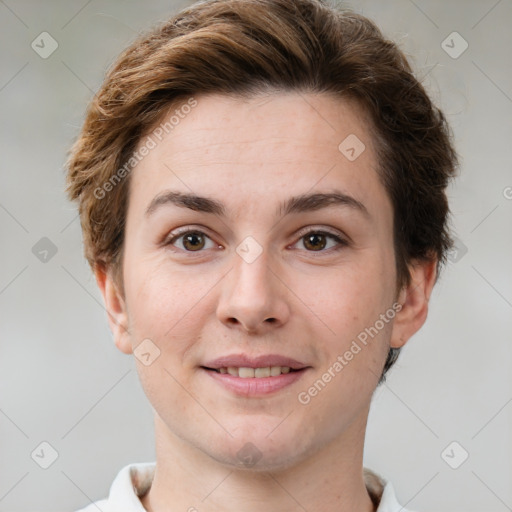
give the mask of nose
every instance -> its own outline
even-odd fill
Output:
[[[217,317],[229,328],[237,327],[250,334],[263,334],[284,325],[288,320],[290,313],[288,298],[289,292],[277,270],[270,267],[266,250],[256,260],[249,263],[235,253],[233,258],[234,266],[223,281],[223,287],[217,309]]]

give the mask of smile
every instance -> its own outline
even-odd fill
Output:
[[[213,380],[214,383],[230,393],[246,398],[259,398],[276,393],[291,385],[303,377],[303,375],[312,368],[291,369],[290,367],[272,366],[255,368],[247,367],[223,367],[216,369],[205,367],[201,367],[202,371]]]
[[[294,370],[287,366],[269,366],[265,367],[254,368],[248,367],[225,367],[217,369],[211,369],[221,374],[228,374],[235,377],[244,378],[258,378],[275,377],[283,374],[287,374]]]

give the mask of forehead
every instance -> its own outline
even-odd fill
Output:
[[[132,174],[131,201],[139,210],[157,194],[166,188],[206,196],[229,199],[233,208],[249,209],[248,198],[256,208],[255,198],[269,201],[272,195],[279,195],[280,202],[288,196],[300,194],[317,189],[341,189],[362,202],[368,201],[368,210],[390,206],[377,174],[377,161],[371,136],[371,127],[362,110],[355,103],[324,94],[281,92],[256,96],[246,99],[217,94],[199,95],[174,105],[169,113],[139,143],[139,149],[151,139],[153,148],[136,166]]]

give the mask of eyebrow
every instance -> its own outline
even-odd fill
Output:
[[[292,213],[299,213],[313,211],[336,205],[350,208],[361,213],[366,217],[370,218],[370,215],[365,205],[353,197],[339,191],[334,191],[327,193],[316,193],[304,194],[292,197],[282,202],[278,207],[276,213],[279,216],[285,216]],[[222,217],[226,217],[226,209],[223,203],[214,199],[193,194],[174,191],[165,191],[154,198],[146,209],[145,213],[146,217],[151,216],[156,210],[165,205],[172,205],[200,212],[218,215]]]

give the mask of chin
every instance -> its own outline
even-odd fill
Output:
[[[312,448],[308,442],[304,432],[295,431],[290,423],[285,429],[284,424],[276,428],[279,423],[273,416],[271,421],[263,421],[258,424],[255,420],[230,430],[234,437],[225,436],[218,443],[214,442],[205,447],[205,452],[215,460],[230,467],[250,471],[263,472],[284,470],[292,466],[305,457]]]

